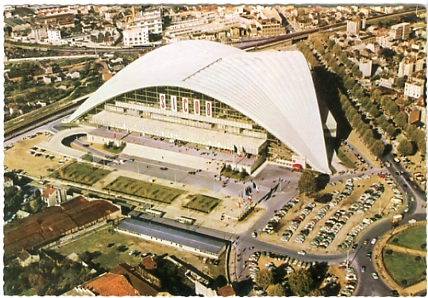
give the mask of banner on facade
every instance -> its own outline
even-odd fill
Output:
[[[161,109],[164,110],[165,110],[166,106],[165,94],[159,94],[160,106]]]
[[[208,117],[212,117],[212,103],[210,101],[206,101],[205,105],[206,115]]]
[[[184,113],[188,113],[188,98],[182,98],[182,102],[183,110]]]
[[[200,101],[198,100],[194,100],[194,114],[196,115],[200,115]]]
[[[171,110],[177,112],[177,97],[175,96],[171,96]]]

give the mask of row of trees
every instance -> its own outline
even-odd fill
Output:
[[[378,139],[380,138],[374,134],[369,124],[363,120],[361,115],[352,104],[351,104],[346,96],[338,90],[340,94],[340,101],[342,108],[345,112],[345,116],[351,125],[359,135],[361,139],[367,146],[376,157],[380,157],[384,154],[385,150],[385,146],[382,140]]]
[[[381,90],[375,89],[371,97],[367,96],[363,88],[348,73],[344,66],[346,65],[354,77],[358,77],[357,72],[358,66],[349,60],[338,44],[322,35],[320,37],[309,39],[313,44],[314,49],[319,53],[323,54],[323,59],[328,63],[330,68],[338,74],[342,79],[343,85],[360,104],[365,113],[370,116],[375,118],[373,121],[391,138],[395,138],[400,132],[397,126],[404,132],[410,140],[403,140],[400,144],[398,151],[404,155],[412,155],[418,150],[425,152],[426,148],[425,135],[416,126],[407,124],[408,118],[407,113],[401,110],[397,104],[387,96],[382,96]],[[347,96],[339,91],[342,109],[345,113],[346,118],[375,156],[379,157],[384,154],[385,146],[378,135],[373,132],[372,128],[353,105],[349,101]],[[305,57],[310,55],[309,50],[304,50]],[[298,47],[300,49],[310,48],[306,45]],[[390,117],[388,120],[382,112],[386,112]],[[338,67],[337,58],[341,65]],[[330,51],[324,51],[328,48]],[[379,105],[384,109],[380,109]],[[332,52],[335,56],[330,53]]]
[[[406,112],[400,109],[397,103],[388,96],[382,94],[380,90],[375,88],[370,97],[366,95],[365,91],[362,87],[354,78],[359,76],[358,65],[351,62],[347,57],[345,52],[341,51],[341,47],[332,40],[328,39],[325,33],[309,39],[312,43],[315,50],[323,55],[323,59],[327,62],[330,68],[341,77],[344,86],[356,100],[360,103],[363,110],[370,116],[376,118],[373,120],[390,138],[394,138],[402,131],[408,139],[402,141],[397,149],[402,155],[413,155],[418,149],[422,152],[426,152],[426,137],[424,132],[419,129],[414,125],[408,124],[408,116]],[[370,126],[361,117],[356,109],[352,107],[346,95],[341,94],[341,101],[342,107],[348,120],[360,135],[363,141],[369,148],[375,156],[379,157],[383,155],[385,146],[379,138],[379,136],[374,135]],[[397,63],[402,57],[391,50],[392,51],[382,51],[381,54]],[[405,78],[401,78],[396,84],[400,83],[401,88],[404,86]],[[404,101],[405,106],[410,104],[410,101]],[[389,114],[389,119],[387,119],[383,113]],[[352,72],[353,78],[347,73]],[[344,68],[348,67],[348,71]],[[331,51],[324,51],[328,49]]]

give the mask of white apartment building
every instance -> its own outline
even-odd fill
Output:
[[[377,36],[376,38],[376,42],[383,48],[391,48],[393,42],[392,41],[390,36]]]
[[[60,30],[54,29],[48,29],[47,32],[48,41],[52,43],[60,43],[61,41],[61,34]]]
[[[395,39],[408,40],[411,29],[410,24],[408,23],[402,23],[398,24],[391,26],[389,33],[392,38]]]
[[[35,40],[36,41],[44,41],[47,37],[48,39],[48,31],[46,27],[34,27],[31,29],[31,33],[29,36],[30,38]]]
[[[417,72],[423,70],[425,65],[425,59],[418,59],[415,64],[415,72]]]
[[[400,62],[398,72],[398,77],[402,77],[406,76],[410,77],[412,75],[414,68],[414,59],[404,59]]]
[[[134,27],[130,27],[123,30],[123,40],[124,46],[138,46],[145,45],[149,44],[149,32],[147,27],[142,27],[136,26]]]
[[[359,64],[359,69],[362,73],[362,78],[369,77],[371,76],[372,68],[372,61],[371,59],[367,59],[363,58],[364,59],[360,59]]]
[[[348,20],[347,23],[347,27],[346,34],[349,35],[358,35],[360,30],[360,20],[358,19],[354,20]]]
[[[154,11],[144,12],[139,12],[135,15],[134,19],[134,23],[138,26],[147,28],[149,33],[152,34],[162,34],[162,19],[161,12],[158,10],[152,10]]]
[[[414,98],[419,98],[424,95],[424,80],[416,79],[412,78],[414,79],[409,80],[405,83],[404,94],[406,96]]]

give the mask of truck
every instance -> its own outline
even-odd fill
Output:
[[[398,215],[394,215],[392,218],[392,224],[397,224],[403,219],[403,215],[401,214],[396,214]]]

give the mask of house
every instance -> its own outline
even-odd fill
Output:
[[[84,267],[88,267],[88,263],[87,265],[84,261],[83,262],[80,258],[76,253],[72,253],[65,258],[68,259],[72,261],[80,264]]]
[[[52,83],[52,79],[49,77],[43,76],[42,79],[43,83],[46,84],[51,84]]]
[[[75,72],[69,73],[66,75],[68,78],[75,79],[80,78],[80,73],[77,71],[73,71]]]
[[[409,124],[421,125],[421,111],[418,109],[416,109],[411,111],[409,117],[409,121],[408,119]]]
[[[83,287],[94,293],[98,296],[139,296],[138,292],[133,287],[130,283],[125,276],[118,274],[110,273],[106,273],[88,283]]]
[[[42,194],[41,197],[42,201],[49,207],[54,206],[56,203],[56,189],[51,187],[48,187],[44,189]]]
[[[22,210],[18,210],[16,213],[16,217],[19,219],[20,218],[24,218],[29,216],[30,214],[31,213]]]
[[[157,267],[157,263],[153,260],[152,256],[147,256],[143,258],[142,257],[141,263],[144,268],[148,270],[155,269]]]
[[[90,281],[75,288],[74,289],[63,294],[63,296],[86,296],[87,294],[99,296],[157,296],[159,295],[166,296],[164,292],[159,292],[159,290],[150,285],[141,278],[135,268],[126,263],[121,263],[109,271],[111,272],[104,273]]]
[[[22,267],[25,267],[31,264],[31,263],[38,262],[40,261],[40,257],[39,254],[33,253],[35,254],[32,254],[28,251],[24,249],[17,255],[17,260]]]
[[[219,288],[218,287],[217,294],[220,296],[225,297],[232,296],[236,296],[236,294],[232,286],[232,285],[229,284],[223,287]]]

